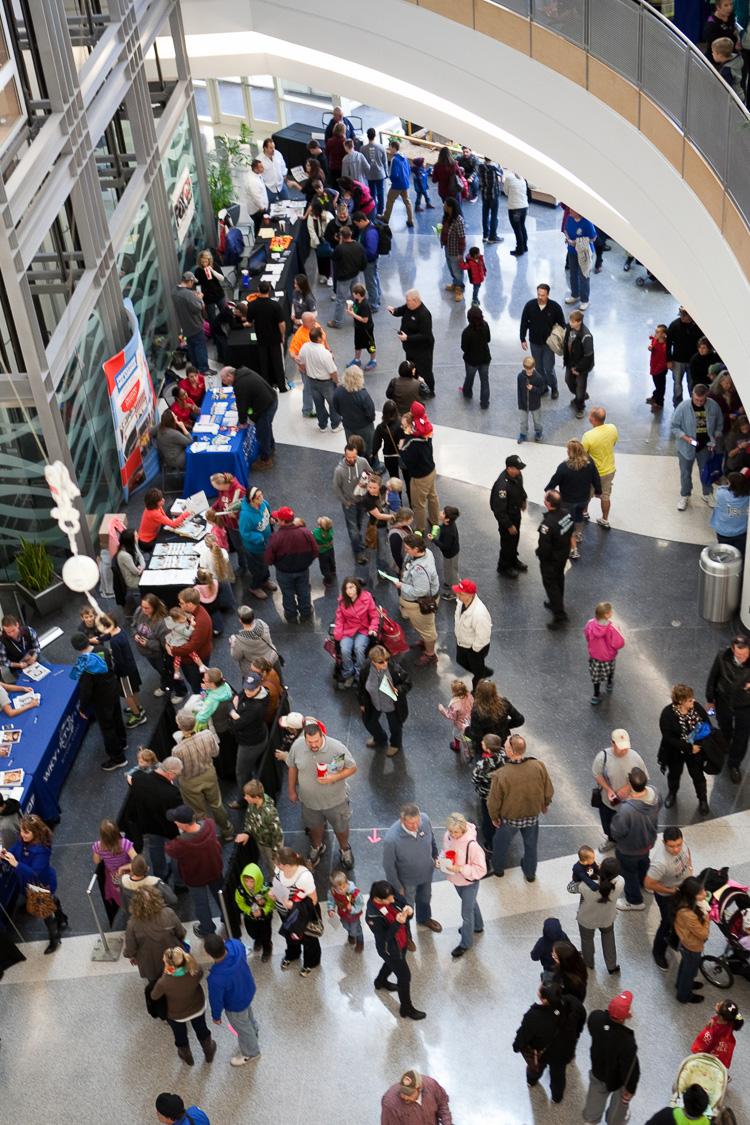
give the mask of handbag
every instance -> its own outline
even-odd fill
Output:
[[[382,607],[378,607],[378,612],[380,619],[380,623],[377,640],[387,651],[392,656],[408,651],[409,646],[405,639],[404,629],[391,619]]]
[[[49,887],[30,883],[26,887],[26,908],[28,913],[35,917],[45,919],[53,915],[57,907]]]
[[[324,239],[319,242],[319,243],[315,250],[316,256],[320,259],[327,259],[332,257],[334,251],[332,246]]]
[[[591,794],[591,799],[590,803],[592,808],[601,808],[603,805],[602,791],[598,784],[593,787]],[[606,749],[603,754],[605,755],[602,770],[602,776],[605,776],[606,764]]]
[[[702,484],[707,485],[711,485],[723,475],[723,454],[715,451],[710,456],[703,467],[700,472],[700,479]]]
[[[435,596],[431,594],[421,596],[416,599],[421,614],[426,616],[427,615],[435,614],[437,612],[438,604]]]
[[[546,341],[546,345],[558,356],[562,356],[564,352],[564,345],[565,329],[562,325],[554,324]]]

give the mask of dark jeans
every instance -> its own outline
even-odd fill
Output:
[[[568,616],[564,607],[564,592],[565,580],[564,571],[565,562],[557,565],[545,563],[540,565],[541,579],[555,620],[567,620]]]
[[[330,413],[331,428],[338,427],[341,423],[342,419],[333,405],[333,396],[336,388],[331,380],[309,379],[309,386],[319,427],[322,431],[327,427]]]
[[[679,948],[681,955],[681,959],[676,982],[677,1000],[681,1003],[688,1003],[693,992],[693,983],[695,976],[699,969],[702,956],[702,952],[693,952],[688,950],[680,943]]]
[[[724,698],[717,694],[715,701],[716,717],[721,731],[730,743],[730,748],[728,756],[728,764],[730,768],[740,766],[745,756],[750,738],[750,708],[731,709]]]
[[[160,680],[160,686],[162,690],[170,690],[173,685],[173,670],[171,658],[164,654],[160,657],[153,657],[147,656],[146,659],[153,669],[159,674]]]
[[[702,752],[693,755],[692,748],[685,754],[675,754],[669,759],[667,775],[668,791],[675,793],[679,790],[681,777],[685,765],[693,782],[694,788],[699,801],[706,799],[707,792],[706,779],[703,769],[704,756]]]
[[[382,726],[381,717],[385,718],[388,727],[390,739],[389,744],[401,749],[403,745],[402,734],[402,725],[395,711],[383,714],[373,708],[368,718],[363,718],[363,722],[368,732],[376,741],[386,743],[387,737]]]
[[[497,233],[497,226],[499,197],[497,194],[492,200],[488,200],[482,197],[482,222],[483,236],[485,239],[496,240],[498,236]]]
[[[484,364],[472,366],[465,362],[465,377],[463,387],[463,397],[468,398],[473,397],[473,390],[475,375],[479,374],[480,390],[480,405],[484,408],[488,408],[490,399],[489,376],[489,364]]]
[[[614,854],[620,863],[625,884],[625,896],[627,901],[632,904],[639,904],[643,902],[642,888],[644,879],[650,864],[649,854],[635,855],[624,854],[617,847]]]
[[[349,505],[342,505],[344,515],[348,533],[353,552],[357,555],[363,552],[363,544],[362,540],[361,529],[364,517],[364,509],[361,502],[355,502]]]
[[[484,845],[486,849],[491,849],[493,840],[496,830],[496,828],[489,815],[485,798],[480,798],[482,814],[482,829],[484,841]]]
[[[669,944],[673,949],[677,947],[678,942],[674,933],[671,906],[674,896],[661,895],[657,893],[654,897],[660,914],[660,923],[655,934],[653,942],[653,953],[660,956],[664,956]]]
[[[385,206],[384,178],[373,180],[368,180],[368,186],[372,197],[375,201],[376,205],[376,215],[383,215]]]
[[[500,538],[500,552],[497,567],[498,571],[514,568],[518,559],[518,549],[520,534],[520,528],[517,523],[517,535],[511,535],[508,529],[502,528],[499,530]]]
[[[528,212],[528,207],[517,209],[508,209],[508,216],[511,226],[516,238],[516,250],[520,252],[526,252],[528,248],[527,239],[527,235],[525,223]]]
[[[529,349],[534,360],[537,372],[542,375],[548,388],[551,390],[557,389],[557,379],[555,371],[555,364],[556,354],[546,343],[540,344],[536,344],[529,339]]]
[[[565,380],[568,388],[575,398],[575,406],[578,411],[584,411],[587,387],[588,372],[580,372],[574,373],[570,367],[565,367]]]
[[[521,866],[524,874],[530,878],[535,876],[537,864],[538,823],[525,827],[520,828],[501,820],[501,826],[495,830],[493,845],[493,866],[496,874],[504,873],[507,852],[511,842],[516,833],[520,831],[523,840],[524,850]]]
[[[405,357],[415,364],[417,377],[423,378],[430,392],[434,392],[435,384],[433,369],[433,348],[428,351],[409,354],[408,351]]]
[[[207,344],[204,332],[201,328],[201,331],[185,338],[189,357],[191,364],[196,367],[199,371],[204,372],[208,370],[208,359]]]
[[[313,968],[320,964],[321,958],[321,946],[318,938],[305,935],[301,941],[295,940],[290,937],[286,937],[286,948],[285,959],[289,961],[297,961],[303,953],[303,967],[308,968]]]
[[[282,594],[282,601],[284,613],[289,617],[296,618],[298,613],[303,617],[309,617],[312,613],[310,586],[309,567],[302,571],[289,573],[277,569],[276,574],[277,581]]]
[[[258,446],[258,456],[260,460],[269,460],[275,449],[275,443],[273,431],[273,421],[278,405],[278,398],[274,395],[274,401],[270,408],[261,415],[255,419],[255,427]]]
[[[111,760],[119,762],[125,760],[127,748],[127,737],[124,725],[122,711],[119,705],[119,701],[113,705],[106,701],[99,702],[95,701],[93,711],[99,726],[106,753]]]
[[[667,370],[651,375],[654,386],[653,398],[657,405],[663,406],[665,397]]]
[[[406,956],[406,952],[402,951],[400,956],[395,958],[384,959],[382,965],[375,982],[377,984],[384,984],[388,979],[392,972],[399,986],[409,985],[411,979],[411,975]]]
[[[209,891],[217,905],[217,913],[221,914],[219,893],[222,889],[222,880],[218,879],[205,886],[197,887],[189,887],[200,929],[204,934],[216,932],[216,926],[213,920]]]
[[[242,540],[241,535],[238,528],[228,528],[226,529],[230,550],[236,551],[238,563],[238,569],[243,570],[248,570],[249,568],[247,552]]]
[[[477,683],[487,675],[486,659],[490,646],[489,642],[482,650],[477,651],[457,645],[456,654],[456,662],[472,674],[472,692],[476,691]]]
[[[249,572],[250,589],[257,589],[265,582],[269,581],[270,577],[270,572],[268,567],[264,560],[262,551],[258,553],[252,552],[246,552],[247,568]]]
[[[179,1048],[184,1048],[189,1046],[187,1023],[179,1022],[172,1020],[167,1020],[173,1032],[175,1046]],[[192,1026],[197,1038],[201,1042],[210,1037],[210,1032],[206,1024],[205,1013],[190,1020]]]
[[[197,664],[188,656],[183,658],[180,670],[190,689],[193,694],[200,694],[202,687],[202,675]],[[180,695],[188,694],[181,690],[183,685],[178,681],[172,680],[172,688],[173,694]]]
[[[599,806],[599,813],[601,825],[604,833],[607,838],[611,841],[610,828],[616,812],[616,809],[611,809],[603,803]]]
[[[318,558],[320,570],[324,581],[332,584],[336,577],[336,563],[334,550],[332,548],[324,552],[320,552]]]
[[[717,532],[717,542],[736,547],[740,552],[744,560],[746,552],[747,540],[747,532],[739,536],[726,536],[722,535]]]
[[[563,1097],[566,1085],[566,1063],[547,1063],[542,1057],[538,1064],[538,1068],[534,1068],[530,1063],[526,1067],[527,1085],[532,1086],[536,1085],[547,1067],[549,1067],[550,1085],[550,1092],[553,1102],[560,1102]]]

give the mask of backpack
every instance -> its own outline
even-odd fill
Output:
[[[378,248],[378,255],[385,256],[390,253],[392,246],[393,236],[391,227],[387,223],[377,220],[371,220],[372,224],[376,229],[379,237]]]
[[[224,264],[230,266],[235,266],[239,265],[245,248],[243,234],[239,227],[232,227],[226,231],[226,242],[223,257]]]
[[[459,166],[457,164],[454,175],[455,183],[455,196],[458,197],[460,192],[460,198],[466,201],[469,197],[469,189],[468,184]]]

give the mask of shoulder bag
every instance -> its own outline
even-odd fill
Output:
[[[558,324],[554,324],[546,341],[546,345],[558,356],[562,356],[564,352],[564,346],[565,328]]]
[[[603,804],[602,793],[600,786],[597,783],[592,789],[590,805],[594,808],[601,808]],[[602,776],[606,776],[606,769],[607,753],[605,749],[604,754],[605,755],[602,770]]]
[[[437,595],[439,588],[439,583],[435,593],[430,592],[430,594],[417,597],[416,601],[421,614],[426,616],[436,613],[438,606]],[[427,576],[429,581],[430,577],[425,567],[417,565]],[[430,581],[430,587],[433,585]]]
[[[53,915],[57,909],[54,898],[48,886],[29,883],[26,887],[26,908],[28,913],[35,917],[45,919]]]

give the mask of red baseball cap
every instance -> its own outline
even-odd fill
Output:
[[[464,593],[474,595],[476,594],[477,590],[476,584],[470,580],[464,579],[459,584],[452,586],[452,590],[456,593]]]
[[[272,518],[285,522],[292,522],[296,516],[293,510],[285,506],[277,510],[272,512]]]
[[[608,1013],[613,1018],[619,1020],[624,1020],[628,1017],[630,1013],[633,996],[631,992],[626,990],[611,1000],[608,1006]]]

